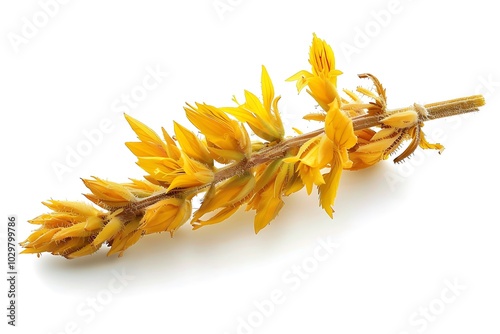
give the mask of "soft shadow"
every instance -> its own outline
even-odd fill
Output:
[[[392,192],[387,185],[383,175],[393,166],[383,163],[365,170],[354,172],[344,172],[335,205],[336,212],[333,223],[318,205],[317,192],[307,196],[304,189],[285,199],[285,205],[276,219],[256,236],[253,229],[254,212],[245,212],[242,208],[225,222],[191,231],[188,224],[179,229],[173,239],[166,233],[145,236],[135,245],[126,251],[122,258],[115,256],[106,257],[107,248],[103,247],[100,251],[90,256],[71,260],[44,254],[41,259],[33,259],[42,279],[56,285],[76,288],[89,283],[109,280],[113,271],[124,271],[136,276],[148,277],[151,284],[166,280],[171,282],[192,280],[200,270],[213,271],[215,275],[222,267],[238,270],[259,264],[263,258],[277,258],[287,255],[282,253],[291,249],[291,245],[303,244],[315,239],[321,234],[329,235],[334,234],[340,238],[357,224],[370,224],[366,219],[368,210],[376,215],[378,210],[384,210],[393,197],[403,196],[405,186]],[[327,220],[327,225],[320,224]]]

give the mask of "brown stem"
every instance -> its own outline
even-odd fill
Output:
[[[167,193],[157,194],[140,200],[126,206],[120,216],[125,219],[129,219],[137,215],[143,214],[145,209],[149,206],[161,200],[172,197],[182,195],[186,195],[200,192],[212,185],[218,183],[249,169],[261,164],[284,157],[289,149],[299,147],[307,141],[323,133],[325,129],[318,129],[311,132],[287,139],[273,146],[268,147],[254,153],[251,157],[220,169],[216,172],[212,183],[201,187],[185,189],[175,189]],[[451,100],[428,104],[422,106],[427,110],[428,114],[425,120],[432,120],[476,111],[485,104],[484,96],[476,95]],[[380,120],[388,115],[363,115],[352,118],[354,131],[380,126]],[[408,107],[388,111],[388,113],[392,113],[408,109]]]
[[[480,110],[478,108],[485,104],[485,99],[481,94],[472,96],[451,100],[435,103],[428,104],[423,106],[428,110],[429,114],[427,118],[430,120],[452,116],[471,112]]]

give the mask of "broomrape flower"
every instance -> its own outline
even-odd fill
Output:
[[[173,197],[161,200],[148,207],[144,215],[139,224],[139,227],[147,234],[168,231],[173,237],[173,233],[191,217],[191,208],[192,210],[191,202],[185,199]]]
[[[285,161],[290,163],[299,162],[297,169],[301,178],[305,184],[309,195],[311,193],[313,185],[317,185],[320,197],[320,204],[329,216],[333,218],[333,211],[332,207],[335,199],[338,186],[339,186],[342,169],[352,167],[352,162],[349,158],[347,150],[356,144],[357,138],[354,133],[352,122],[341,110],[338,102],[335,99],[331,104],[325,118],[325,132],[311,139],[302,145],[296,157],[286,159]],[[328,166],[331,169],[327,174],[321,174],[321,170]]]
[[[312,73],[304,70],[301,70],[286,80],[289,81],[297,81],[296,85],[299,92],[313,80],[318,77],[324,79],[329,82],[335,87],[337,86],[337,76],[343,73],[335,68],[335,59],[333,51],[330,45],[328,45],[325,41],[320,39],[314,33],[309,55],[309,62],[312,67]]]
[[[136,201],[136,199],[132,192],[124,185],[114,182],[107,181],[94,177],[94,180],[84,179],[82,180],[87,187],[91,190],[92,194],[85,194],[85,197],[97,205],[106,208],[120,207]]]
[[[248,202],[246,210],[256,210],[254,221],[254,231],[257,233],[270,223],[278,214],[281,209],[284,205],[283,196],[287,196],[301,189],[304,185],[301,179],[295,172],[296,164],[291,163],[287,163],[283,159],[279,159],[267,164],[261,165],[256,172],[258,178],[255,185],[254,194]]]
[[[308,119],[324,121],[324,132],[306,142],[300,149],[296,157],[284,160],[288,162],[299,162],[297,169],[299,174],[306,186],[309,195],[312,190],[313,184],[319,187],[320,204],[330,217],[333,217],[333,206],[340,180],[342,169],[352,167],[352,162],[349,158],[347,150],[353,147],[357,143],[357,138],[354,133],[352,121],[340,107],[340,98],[337,91],[337,76],[343,73],[335,68],[335,59],[331,47],[314,35],[310,53],[309,61],[312,66],[313,72],[301,71],[288,79],[290,81],[297,80],[297,88],[300,92],[306,84],[309,88],[308,92],[318,103],[326,113],[319,117],[314,115]],[[327,166],[331,169],[325,174],[320,173]]]
[[[255,94],[245,90],[245,103],[239,104],[235,97],[233,99],[238,105],[238,107],[231,107],[223,108],[222,110],[235,117],[241,122],[245,122],[254,133],[261,138],[270,142],[280,141],[284,135],[284,130],[283,126],[277,105],[280,97],[274,97],[274,87],[265,66],[262,66],[261,80],[263,101],[261,102]]]
[[[240,161],[250,156],[251,152],[251,144],[249,136],[242,124],[232,119],[220,109],[206,104],[200,104],[196,103],[196,107],[189,105],[185,109],[187,118],[205,135],[207,146],[213,158],[220,163],[226,164],[235,161]]]
[[[201,207],[195,212],[191,223],[194,229],[207,225],[218,223],[226,219],[237,211],[238,209],[245,201],[252,192],[255,185],[255,179],[252,172],[248,171],[241,175],[235,176],[220,183],[222,184],[212,186],[207,192],[203,200]],[[219,211],[208,219],[203,222],[200,218],[207,213],[216,211],[217,209]]]
[[[135,143],[127,143],[127,145],[138,158],[138,165],[150,174],[145,178],[154,183],[166,187],[168,191],[179,188],[200,187],[210,183],[213,179],[213,171],[211,167],[213,165],[213,161],[206,146],[185,128],[177,124],[175,126],[175,131],[179,138],[180,149],[169,134],[162,128],[165,141],[162,141],[158,135],[147,126],[129,116],[125,116],[141,142]],[[155,153],[160,155],[155,157]]]
[[[83,203],[52,200],[42,203],[54,212],[41,215],[29,222],[42,225],[39,229],[33,233],[21,244],[26,249],[21,253],[34,253],[49,252],[55,255],[61,255],[67,258],[75,258],[93,253],[99,249],[105,241],[112,245],[114,235],[122,229],[123,223],[116,216],[117,212],[113,215],[107,215],[87,204]]]
[[[279,95],[275,95],[274,86],[265,66],[261,68],[261,98],[245,89],[243,104],[232,98],[237,106],[221,108],[204,103],[187,104],[184,108],[187,118],[200,133],[195,133],[177,122],[173,124],[173,137],[162,127],[160,135],[141,122],[127,115],[124,116],[139,140],[125,144],[137,158],[137,163],[146,173],[144,180],[132,179],[125,183],[115,182],[96,177],[82,180],[90,192],[84,196],[93,204],[53,200],[42,203],[52,211],[36,217],[28,222],[38,226],[21,244],[24,248],[23,253],[41,254],[45,252],[69,258],[75,258],[95,253],[104,245],[109,247],[108,255],[122,254],[147,234],[167,232],[172,235],[189,220],[193,229],[222,222],[232,216],[238,209],[255,210],[253,229],[256,234],[275,219],[286,202],[282,198],[305,188],[309,195],[315,186],[319,196],[319,204],[331,218],[334,212],[333,208],[343,170],[356,170],[369,167],[388,158],[406,142],[410,142],[394,160],[399,163],[410,157],[416,148],[443,150],[443,145],[428,143],[422,130],[425,121],[475,111],[485,103],[483,97],[478,95],[425,105],[414,104],[401,109],[388,109],[386,92],[376,77],[370,74],[362,74],[358,77],[370,79],[375,89],[357,87],[355,91],[343,89],[344,97],[339,94],[337,78],[342,72],[337,69],[333,49],[314,34],[309,51],[310,71],[301,70],[286,80],[295,81],[299,94],[306,86],[308,93],[323,110],[305,115],[305,119],[320,122],[321,126],[316,131],[286,137],[278,108]],[[204,194],[202,205],[193,212],[192,199],[199,194]],[[250,134],[254,134],[261,139],[250,141]]]

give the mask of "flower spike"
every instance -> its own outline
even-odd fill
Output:
[[[360,74],[359,78],[370,80],[375,89],[357,88],[353,91],[337,89],[337,78],[342,72],[337,69],[333,50],[326,42],[314,35],[309,51],[310,71],[301,70],[286,80],[295,82],[299,92],[306,88],[308,93],[321,108],[320,112],[305,114],[304,119],[320,122],[319,129],[305,133],[296,128],[297,136],[286,136],[278,108],[280,96],[276,96],[274,86],[266,68],[261,68],[261,96],[244,90],[244,102],[231,107],[218,107],[203,103],[187,104],[184,108],[188,120],[199,130],[199,134],[176,122],[173,123],[174,137],[162,128],[161,135],[129,115],[124,116],[139,141],[125,143],[137,159],[137,163],[146,173],[143,179],[131,179],[123,184],[96,177],[82,180],[91,193],[83,195],[92,203],[51,200],[42,203],[51,211],[28,221],[38,227],[21,243],[24,253],[36,254],[49,253],[70,259],[93,254],[104,245],[109,247],[108,255],[122,254],[147,234],[168,232],[171,236],[188,221],[194,230],[226,220],[243,206],[247,211],[254,210],[253,228],[256,234],[273,221],[285,204],[284,198],[304,188],[310,195],[315,187],[319,196],[319,204],[332,219],[335,200],[343,171],[367,168],[387,158],[406,143],[410,142],[394,160],[398,164],[409,158],[418,147],[443,152],[444,146],[428,142],[422,129],[426,121],[475,111],[486,102],[478,95],[424,105],[414,104],[400,109],[388,109],[386,91],[377,78],[370,74]],[[202,205],[193,210],[193,197],[203,195]]]

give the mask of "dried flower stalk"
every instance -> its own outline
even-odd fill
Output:
[[[147,126],[130,116],[124,115],[140,141],[125,143],[138,159],[138,165],[147,172],[144,180],[132,180],[127,183],[118,183],[94,177],[82,180],[91,193],[84,195],[95,205],[79,202],[51,200],[43,203],[53,212],[40,215],[29,222],[40,225],[22,244],[25,253],[50,253],[68,258],[74,258],[94,253],[104,244],[111,246],[108,255],[117,253],[121,255],[144,235],[168,231],[171,235],[190,218],[194,229],[226,220],[244,204],[247,210],[255,210],[254,227],[256,233],[269,224],[278,214],[284,203],[282,197],[287,196],[305,187],[309,194],[317,186],[321,207],[333,218],[333,206],[342,171],[366,168],[386,159],[406,141],[411,142],[393,161],[402,162],[418,148],[442,151],[444,146],[427,142],[422,129],[425,121],[477,111],[486,101],[479,95],[423,105],[416,104],[400,109],[388,109],[385,89],[371,73],[358,76],[372,81],[375,91],[359,87],[355,91],[343,90],[347,98],[340,97],[337,88],[337,76],[343,73],[336,69],[333,51],[327,43],[314,35],[309,57],[313,72],[300,71],[286,80],[295,81],[299,92],[306,87],[308,92],[322,108],[322,112],[305,115],[305,119],[321,122],[323,126],[315,131],[286,138],[278,107],[279,96],[275,98],[274,87],[265,67],[262,67],[262,100],[249,91],[244,91],[245,103],[240,103],[235,99],[236,106],[219,108],[205,104],[186,105],[185,110],[189,120],[203,135],[203,139],[174,121],[175,136],[171,136],[163,128],[161,137]],[[194,196],[204,192],[204,198],[200,208],[193,213],[191,202]],[[251,141],[249,132],[261,137],[261,141]]]

